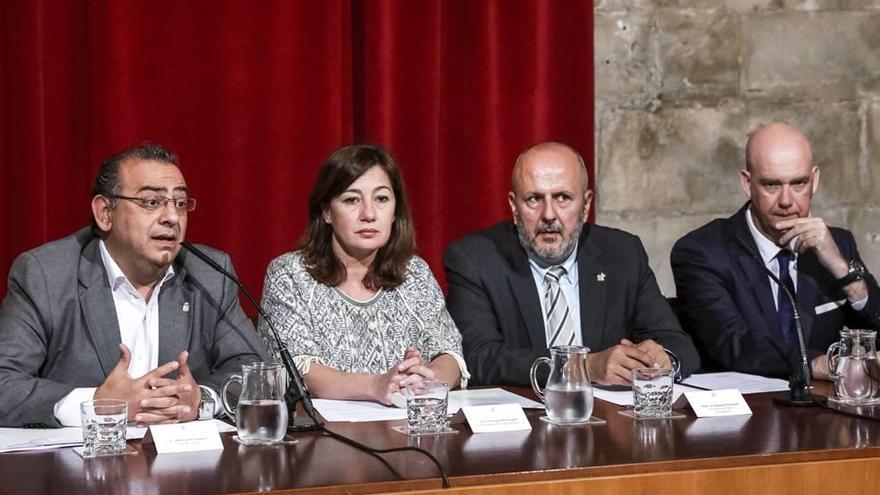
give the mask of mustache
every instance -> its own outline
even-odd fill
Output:
[[[553,234],[562,234],[563,230],[562,226],[556,223],[548,225],[542,225],[537,227],[534,232],[534,235],[538,235],[550,233]]]

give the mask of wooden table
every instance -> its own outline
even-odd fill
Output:
[[[528,412],[533,431],[472,435],[465,424],[458,435],[410,438],[391,430],[392,423],[331,423],[329,428],[375,447],[416,445],[434,453],[451,475],[453,490],[443,490],[434,465],[416,453],[390,454],[380,460],[317,432],[298,434],[298,444],[274,447],[241,447],[228,434],[222,436],[226,447],[222,452],[156,455],[153,449],[132,441],[139,455],[83,460],[69,448],[38,452],[0,454],[0,494],[77,494],[81,493],[162,494],[240,493],[275,491],[282,493],[374,493],[416,491],[432,493],[502,494],[561,493],[658,494],[742,493],[779,494],[827,493],[837,494],[876,493],[880,486],[880,421],[857,418],[818,408],[794,408],[774,405],[767,394],[747,395],[753,416],[696,419],[688,408],[686,420],[636,421],[617,413],[621,408],[598,400],[593,414],[608,420],[605,426],[556,427],[538,420],[539,411]]]

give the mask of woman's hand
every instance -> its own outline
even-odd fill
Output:
[[[420,373],[424,373],[424,367],[421,363],[421,354],[416,349],[414,354],[408,348],[403,361],[393,366],[386,372],[382,374],[374,375],[371,394],[372,398],[378,402],[387,405],[391,404],[390,398],[393,393],[398,392],[407,384],[414,381],[410,376],[419,376],[418,380],[422,379]]]

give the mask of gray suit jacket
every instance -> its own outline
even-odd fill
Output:
[[[7,295],[0,312],[0,426],[59,426],[54,416],[54,404],[76,387],[99,387],[118,361],[121,338],[109,281],[100,254],[98,239],[87,227],[69,236],[19,255],[10,270]],[[228,375],[239,370],[242,363],[264,359],[267,355],[250,321],[240,307],[235,285],[201,261],[183,251],[174,262],[175,276],[164,284],[159,296],[159,364],[174,360],[181,351],[189,350],[189,366],[197,383],[219,390]],[[219,265],[232,270],[228,254],[202,246]]]
[[[524,249],[520,246],[513,222],[501,222],[493,227],[458,240],[447,249],[444,259],[449,289],[447,307],[462,334],[465,359],[474,384],[496,384],[529,385],[529,367],[538,357],[549,356],[539,296]],[[580,327],[584,344],[593,351],[600,351],[616,345],[624,337],[636,342],[653,339],[675,354],[680,362],[682,376],[687,376],[699,367],[699,357],[691,339],[681,328],[669,305],[660,292],[643,247],[638,237],[619,230],[586,223],[579,239],[577,260],[579,276],[580,310]],[[542,367],[543,377],[547,367]]]

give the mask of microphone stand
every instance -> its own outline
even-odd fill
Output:
[[[794,296],[785,284],[770,270],[766,267],[763,261],[747,243],[739,237],[734,237],[737,243],[778,286],[784,293],[792,304],[795,325],[798,342],[799,355],[788,362],[793,369],[793,373],[789,377],[789,393],[780,395],[774,396],[773,401],[780,404],[795,406],[814,406],[819,404],[809,391],[811,380],[811,372],[806,350],[799,309]]]
[[[282,363],[288,375],[288,385],[285,394],[285,400],[290,418],[288,427],[294,431],[307,431],[321,429],[323,424],[318,418],[310,397],[310,393],[292,359],[288,350],[281,341],[276,328],[261,306],[237,278],[200,250],[187,241],[181,241],[180,245],[204,262],[236,284],[270,328],[272,337],[281,357]],[[302,404],[303,408],[311,422],[295,422],[295,412],[297,403]]]

